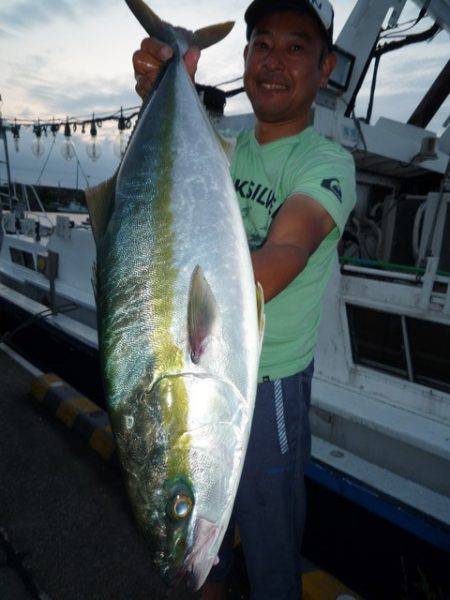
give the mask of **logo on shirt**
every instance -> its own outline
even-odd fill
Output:
[[[277,203],[277,200],[273,191],[266,187],[253,181],[237,179],[234,182],[236,192],[241,198],[248,201],[249,200],[265,207],[271,216]]]
[[[323,180],[321,186],[326,189],[327,189],[333,193],[342,204],[342,191],[340,183],[338,179],[334,178],[331,179],[327,179]]]

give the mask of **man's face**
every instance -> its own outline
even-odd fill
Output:
[[[313,16],[295,11],[287,10],[269,14],[261,19],[253,30],[249,44],[244,51],[245,62],[244,85],[258,120],[270,123],[285,123],[303,118],[307,115],[319,88],[325,84],[334,64],[331,54],[322,61],[324,42],[319,25]]]

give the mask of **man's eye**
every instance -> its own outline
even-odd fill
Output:
[[[291,50],[294,52],[301,52],[303,50],[303,46],[302,46],[298,44],[295,44],[291,46]]]
[[[260,41],[256,43],[256,45],[259,49],[266,50],[267,50],[269,46],[268,45],[267,43],[263,41]]]

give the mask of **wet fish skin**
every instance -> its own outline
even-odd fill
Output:
[[[260,342],[253,273],[245,234],[227,162],[185,69],[179,49],[174,47],[175,53],[141,114],[114,184],[110,185],[110,201],[101,218],[93,219],[97,243],[97,290],[99,345],[108,407],[124,478],[136,519],[151,549],[153,560],[163,578],[171,584],[186,574],[195,590],[202,585],[215,559],[230,516],[246,450],[254,403]]]

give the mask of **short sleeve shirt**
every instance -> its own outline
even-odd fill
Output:
[[[263,145],[258,144],[253,130],[243,131],[238,137],[231,165],[231,171],[251,251],[256,250],[266,241],[272,220],[288,197],[297,194],[307,195],[322,205],[332,217],[336,226],[310,258],[304,270],[279,294],[265,305],[266,326],[260,362],[259,381],[268,378],[273,380],[291,375],[306,368],[313,358],[322,311],[322,300],[336,255],[336,248],[356,199],[355,169],[353,157],[340,146],[318,134],[311,126],[297,135]]]

